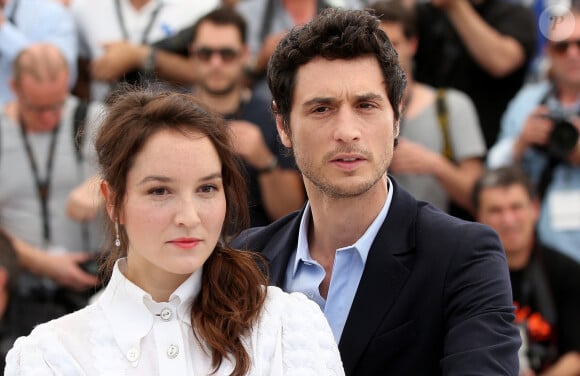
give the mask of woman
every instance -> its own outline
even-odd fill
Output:
[[[72,314],[39,326],[27,337],[20,338],[7,356],[6,375],[26,374],[93,375],[116,374],[139,375],[343,375],[339,354],[327,322],[316,304],[297,294],[289,295],[274,287],[265,288],[266,280],[256,264],[256,256],[229,248],[227,242],[238,224],[247,223],[246,192],[224,123],[205,109],[191,96],[173,93],[129,92],[117,97],[96,139],[96,149],[102,171],[101,189],[111,223],[111,251],[104,266],[111,278],[104,292],[94,304]]]

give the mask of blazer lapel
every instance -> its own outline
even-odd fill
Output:
[[[414,246],[412,228],[417,211],[417,201],[395,184],[392,178],[394,194],[388,214],[371,247],[365,266],[339,345],[341,355],[346,374],[352,376],[359,360],[371,339],[395,302],[401,290],[407,281],[410,271],[397,257],[398,254],[408,253]]]
[[[285,231],[279,231],[274,233],[261,253],[267,259],[269,266],[269,281],[271,285],[283,287],[285,275],[289,260],[291,256],[296,250],[298,238],[298,233],[301,219],[304,213],[304,208],[283,227]]]

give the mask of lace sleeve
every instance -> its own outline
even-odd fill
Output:
[[[291,293],[285,301],[285,313],[282,320],[282,342],[284,375],[308,375],[327,376],[344,375],[344,372],[339,352],[329,325],[319,307],[300,293]]]
[[[34,330],[29,336],[18,338],[14,344],[13,348],[8,352],[6,359],[5,376],[10,376],[65,375],[79,375],[83,373],[79,366],[67,352],[59,341],[58,336],[42,325]]]

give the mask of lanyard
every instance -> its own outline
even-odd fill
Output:
[[[20,125],[21,134],[35,182],[37,191],[37,195],[40,203],[43,223],[43,237],[46,245],[50,245],[51,233],[49,218],[48,200],[50,192],[50,183],[53,167],[54,155],[56,147],[57,138],[60,128],[60,123],[52,131],[52,136],[50,144],[49,151],[46,161],[46,175],[44,179],[40,178],[37,162],[35,157],[23,123],[21,120]]]
[[[16,25],[15,20],[16,11],[17,11],[19,3],[18,0],[14,0],[12,8],[10,13],[8,17],[7,16],[8,21],[14,25]]]
[[[151,15],[148,23],[143,31],[141,38],[141,44],[146,44],[148,36],[151,31],[154,22],[159,13],[160,9],[162,8],[162,4],[159,4],[153,11]],[[121,6],[120,0],[115,0],[115,6],[118,22],[125,40],[130,40],[128,30],[127,30]]]

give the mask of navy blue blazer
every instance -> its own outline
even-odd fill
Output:
[[[430,375],[518,375],[519,332],[514,324],[512,293],[506,259],[498,238],[492,229],[481,224],[461,220],[448,215],[429,204],[417,201],[392,178],[394,195],[387,217],[373,243],[339,344],[339,348],[346,374],[354,376],[397,375],[425,376]],[[282,287],[289,258],[296,249],[301,212],[295,212],[265,227],[248,229],[233,242],[236,247],[260,252],[269,263],[269,279],[271,284]]]

